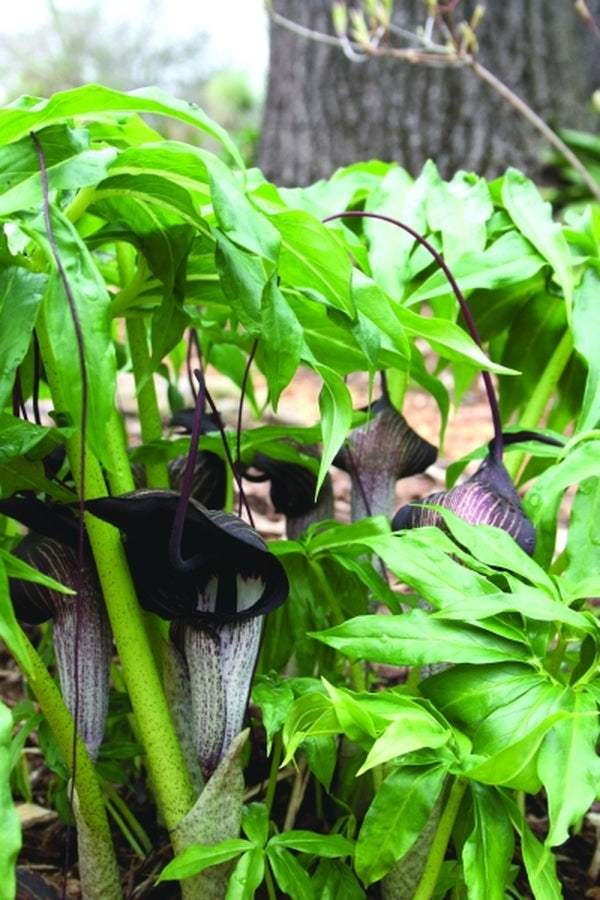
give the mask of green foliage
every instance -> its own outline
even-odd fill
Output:
[[[412,381],[431,393],[441,410],[441,433],[480,368],[496,373],[504,425],[566,436],[564,446],[549,448],[526,438],[507,455],[507,467],[522,481],[525,507],[538,529],[538,550],[530,559],[503,530],[470,525],[441,508],[445,528],[427,527],[397,534],[382,516],[346,525],[329,519],[312,524],[298,538],[269,544],[287,572],[291,596],[266,622],[252,698],[261,715],[271,767],[265,801],[242,806],[242,744],[203,788],[181,721],[176,735],[170,715],[186,705],[182,680],[166,698],[154,659],[167,629],[143,617],[133,594],[121,541],[114,529],[91,518],[86,523],[120,657],[113,681],[124,680],[131,699],[110,722],[95,775],[125,786],[142,752],[176,852],[160,879],[179,879],[191,897],[210,879],[227,898],[251,898],[264,880],[269,896],[361,898],[369,885],[384,880],[393,899],[393,873],[415,868],[414,898],[422,900],[448,884],[473,897],[503,897],[514,879],[513,846],[518,839],[532,892],[540,900],[561,895],[552,848],[562,843],[596,798],[600,638],[594,598],[600,594],[597,306],[600,230],[597,208],[589,208],[560,226],[532,183],[513,169],[491,184],[466,172],[445,183],[430,162],[416,180],[394,165],[356,164],[303,191],[280,190],[247,170],[229,136],[200,110],[155,90],[126,94],[100,87],[83,87],[40,102],[27,97],[0,112],[0,392],[0,484],[2,500],[23,492],[63,504],[133,489],[130,460],[144,464],[149,487],[164,486],[169,461],[189,450],[190,440],[163,437],[154,394],[154,376],[167,377],[174,404],[180,404],[186,333],[193,326],[205,370],[225,377],[266,422],[225,437],[240,466],[251,466],[257,452],[308,469],[322,487],[351,429],[367,417],[356,411],[345,376],[361,372],[370,385],[382,369],[400,397]],[[0,634],[27,675],[44,711],[41,731],[47,764],[68,779],[72,746],[43,665],[24,639],[11,606],[9,577],[33,577],[11,555],[16,529],[5,519],[0,558]],[[423,247],[390,224],[370,219],[320,220],[348,208],[392,213],[419,230],[444,257],[468,301],[486,351],[469,336],[446,278]],[[283,821],[276,770],[295,761],[301,778],[314,777],[318,823],[313,832]],[[312,370],[322,383],[318,403],[303,427],[270,420],[300,366]],[[160,140],[144,121],[147,115],[167,116],[219,142],[232,164],[195,145]],[[118,414],[117,382],[132,370],[135,377],[143,443],[130,453]],[[543,843],[534,836],[515,797],[545,790],[550,827]],[[226,810],[232,828],[194,844],[194,809]],[[136,847],[148,840],[109,793],[109,802]],[[565,493],[572,495],[571,518],[560,549],[556,540]],[[224,457],[222,439],[212,432],[201,437],[200,448]],[[380,667],[410,667],[408,681],[393,685]],[[67,454],[56,479],[47,464],[50,451]],[[39,378],[52,413],[37,419]],[[91,801],[83,816],[94,834],[97,809]],[[449,842],[457,862],[441,866]],[[24,712],[27,729],[40,722]],[[49,193],[39,171],[44,159]],[[320,461],[306,450],[319,445]]]

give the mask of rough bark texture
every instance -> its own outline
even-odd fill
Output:
[[[417,65],[389,59],[375,59],[353,64],[339,49],[311,41],[272,23],[270,42],[270,68],[266,107],[257,162],[268,178],[285,185],[303,185],[332,174],[337,167],[365,159],[395,160],[416,175],[429,157],[435,160],[444,178],[458,169],[472,170],[491,178],[513,165],[536,177],[543,138],[496,93],[467,70]],[[479,61],[495,73],[553,127],[593,128],[596,120],[590,106],[591,91],[598,86],[600,47],[576,13],[570,0],[508,0],[489,2],[479,30]],[[331,0],[274,0],[275,11],[317,31],[331,32]],[[425,22],[423,0],[396,0],[395,23],[413,31]],[[469,18],[474,2],[469,0],[458,5],[457,18]],[[600,0],[589,0],[588,6],[595,15],[600,11]]]

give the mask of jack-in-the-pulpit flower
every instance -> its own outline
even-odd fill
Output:
[[[535,549],[536,539],[535,527],[523,510],[518,494],[502,461],[490,451],[476,472],[466,481],[447,490],[430,494],[418,503],[407,504],[397,511],[391,521],[394,530],[432,525],[444,527],[443,518],[434,506],[447,508],[469,523],[492,525],[507,531],[525,552],[532,555]]]
[[[196,749],[204,776],[209,777],[223,757],[232,739],[241,731],[259,646],[262,616],[285,601],[288,591],[288,581],[282,565],[255,530],[234,514],[207,509],[194,500],[188,501],[178,555],[173,554],[172,539],[173,524],[180,498],[176,491],[142,490],[116,497],[90,501],[85,505],[95,515],[119,527],[124,536],[126,551],[141,606],[172,622],[171,633],[174,644],[184,660],[191,680],[192,724]]]
[[[54,532],[58,537],[31,532],[22,539],[13,552],[36,570],[78,593],[67,594],[33,581],[10,578],[11,596],[17,620],[34,625],[51,619],[53,624],[53,640],[62,693],[66,704],[76,719],[77,727],[91,756],[95,761],[103,737],[108,709],[110,663],[112,655],[112,634],[92,554],[85,545],[82,570],[76,545],[76,521],[67,509],[48,506],[32,498],[9,498],[1,504],[2,511],[31,526]]]
[[[253,458],[253,467],[264,473],[261,480],[270,480],[270,498],[276,512],[281,513],[286,516],[286,532],[288,539],[298,539],[310,524],[333,518],[334,510],[332,481],[328,472],[316,497],[317,474],[309,468],[298,463],[272,458],[258,451]],[[313,448],[302,447],[301,450],[308,455],[318,458]],[[246,471],[244,477],[254,480],[259,480],[251,478]]]
[[[371,416],[367,422],[354,429],[349,435],[344,446],[336,457],[335,464],[349,473],[351,481],[351,513],[353,522],[369,516],[381,514],[390,517],[394,507],[396,481],[402,478],[423,472],[437,459],[437,449],[413,430],[399,411],[393,407],[386,393],[369,406]]]

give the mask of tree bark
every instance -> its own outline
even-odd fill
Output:
[[[444,178],[459,169],[471,170],[491,179],[512,165],[537,178],[544,139],[509,104],[467,69],[429,66],[385,58],[373,58],[361,63],[351,62],[339,49],[302,37],[272,22],[270,37],[270,65],[266,105],[257,162],[267,177],[283,185],[304,185],[332,174],[340,166],[372,158],[397,162],[416,175],[429,157],[436,162]],[[590,101],[591,91],[598,86],[600,47],[575,11],[571,0],[555,0],[551,4],[533,0],[509,0],[488,3],[478,31],[480,62],[498,76],[554,128],[593,128],[595,120]],[[331,0],[274,0],[275,11],[312,30],[331,33]],[[425,22],[423,0],[397,0],[394,23],[412,31]],[[468,0],[457,7],[457,18],[469,19],[475,0]],[[589,0],[588,5],[593,14],[600,12],[600,0]]]

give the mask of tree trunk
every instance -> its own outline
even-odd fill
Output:
[[[397,162],[416,175],[429,157],[435,160],[444,178],[461,168],[489,177],[495,177],[512,164],[534,178],[539,175],[543,139],[509,104],[467,69],[426,66],[382,57],[355,64],[338,49],[303,37],[271,23],[268,92],[257,163],[271,181],[284,185],[304,185],[331,174],[340,166],[372,158]],[[569,0],[507,0],[489,3],[478,31],[480,62],[495,73],[553,127],[594,128],[590,97],[599,73],[599,47]],[[331,34],[331,0],[274,0],[274,10],[306,27]],[[397,0],[393,22],[414,32],[424,21],[424,0]],[[457,7],[456,17],[469,19],[475,0],[468,0]],[[589,0],[592,13],[600,12],[600,0]]]

